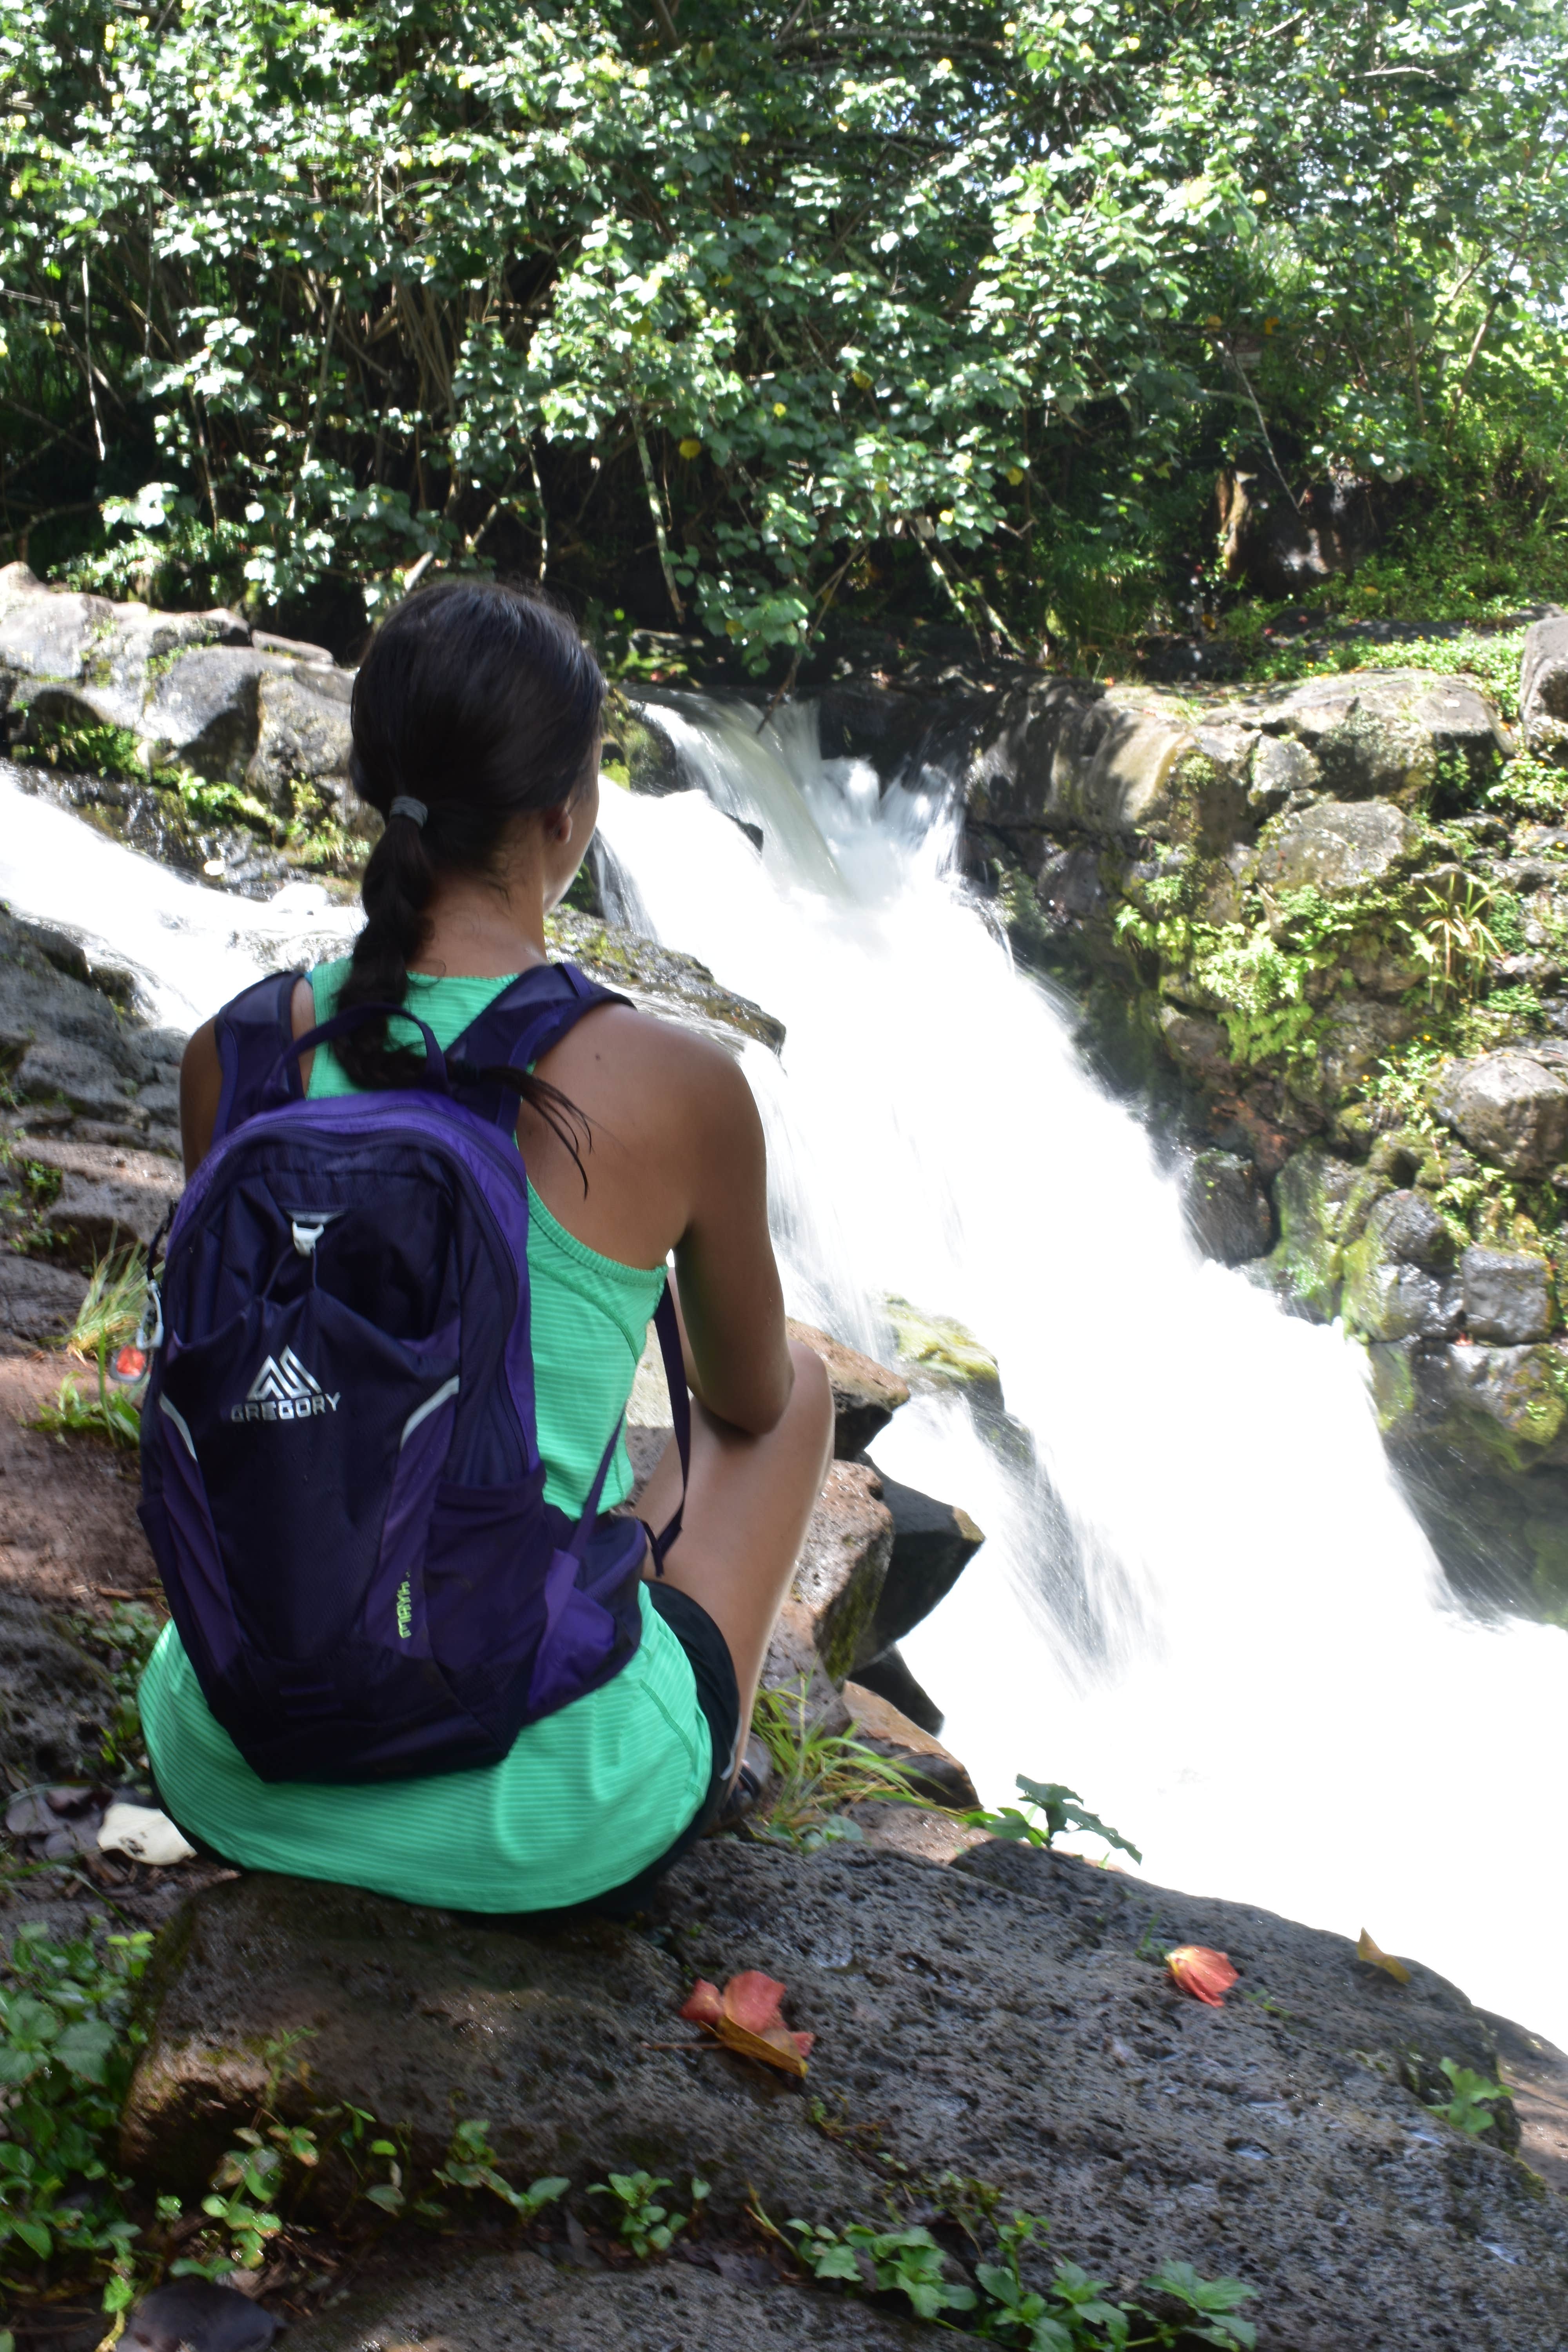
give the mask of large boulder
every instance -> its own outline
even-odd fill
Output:
[[[1508,1048],[1454,1065],[1446,1072],[1433,1102],[1437,1116],[1455,1129],[1473,1150],[1513,1174],[1531,1179],[1547,1176],[1568,1157],[1568,1071],[1525,1048]]]
[[[285,657],[259,654],[249,647],[209,646],[189,650],[156,677],[144,715],[143,730],[157,757],[172,759],[210,780],[244,783],[256,751],[259,730],[259,694],[263,678],[289,666]]]
[[[265,672],[258,681],[256,744],[246,769],[248,791],[283,817],[293,814],[304,786],[327,792],[348,816],[353,814],[348,779],[353,673],[319,663],[300,660]]]
[[[1352,1940],[1052,1854],[987,1842],[945,1870],[868,1846],[829,1847],[809,1857],[721,1838],[700,1843],[662,1886],[647,1933],[585,1923],[498,1928],[362,1895],[262,1875],[203,1894],[157,1946],[148,1977],[147,2040],[126,2108],[123,2157],[146,2189],[197,2195],[269,2085],[276,2112],[300,2125],[352,2104],[401,2146],[406,2178],[425,2182],[460,2118],[481,2117],[510,2176],[569,2178],[548,2252],[582,2271],[584,2226],[603,2227],[603,2202],[586,2193],[614,2168],[712,2184],[705,2236],[723,2280],[748,2208],[837,2225],[882,2214],[889,2178],[927,2197],[942,2178],[974,2182],[1052,2224],[1045,2267],[1069,2259],[1114,2282],[1138,2280],[1163,2259],[1251,2282],[1260,2352],[1376,2343],[1380,2352],[1436,2352],[1460,2334],[1512,2352],[1559,2352],[1568,2210],[1513,2154],[1521,2122],[1507,2102],[1478,2140],[1432,2113],[1449,2092],[1439,2061],[1495,2074],[1499,2031],[1416,1955],[1405,1984],[1359,1961]],[[414,2286],[383,2281],[297,2329],[299,2352],[437,2340],[459,2352],[531,2342],[574,2347],[646,2341],[768,2346],[796,2291],[773,2288],[749,2338],[723,2305],[657,2321],[579,2293],[571,2269],[531,2274],[479,2320],[466,2297],[472,2242],[428,2246],[396,2232],[388,2253],[418,2267]],[[756,1968],[784,1983],[789,2024],[816,2034],[806,2091],[703,2042],[676,2014],[692,1982]],[[1241,1979],[1224,2009],[1207,2009],[1177,1990],[1162,1951],[1189,1942],[1226,1951]],[[833,2312],[838,2345],[883,2345],[875,2309],[805,2298],[791,2341],[811,2343],[810,2314]],[[328,2210],[348,2185],[329,2160],[302,2185]]]
[[[67,1129],[92,1145],[144,1145],[177,1152],[177,1070],[184,1040],[142,1023],[123,1006],[132,983],[116,967],[99,967],[68,934],[0,912],[0,1059],[8,1067],[8,1085],[27,1129]]]
[[[920,1624],[949,1592],[985,1539],[982,1531],[964,1511],[878,1473],[880,1500],[892,1520],[892,1540],[889,1562],[875,1608],[857,1643],[854,1664],[858,1671]]]
[[[1475,1246],[1465,1250],[1460,1265],[1466,1328],[1478,1339],[1511,1345],[1535,1342],[1547,1337],[1552,1322],[1552,1270],[1546,1259],[1539,1255]]]
[[[1560,760],[1568,758],[1568,614],[1558,611],[1533,624],[1525,635],[1521,677],[1521,719],[1527,748],[1541,757]]]
[[[1188,1232],[1204,1255],[1229,1266],[1258,1258],[1268,1250],[1273,1235],[1273,1221],[1253,1162],[1233,1152],[1211,1149],[1184,1154],[1178,1169],[1182,1198]]]
[[[1283,814],[1265,829],[1257,856],[1257,878],[1274,892],[1311,887],[1329,898],[1347,896],[1384,880],[1415,863],[1421,845],[1421,831],[1413,818],[1388,801],[1374,797],[1353,803],[1321,801]]]
[[[835,1461],[808,1527],[790,1589],[790,1599],[809,1616],[815,1650],[830,1681],[842,1685],[860,1655],[870,1656],[880,1644],[865,1645],[880,1598],[893,1551],[894,1518],[883,1500],[880,1477],[868,1465]]]
[[[33,719],[71,727],[110,726],[140,732],[150,678],[174,656],[188,647],[209,645],[243,646],[250,642],[250,630],[239,615],[226,609],[191,614],[164,614],[136,603],[117,605],[103,598],[48,589],[22,563],[0,569],[0,706],[27,711]]]

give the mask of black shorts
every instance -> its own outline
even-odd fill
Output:
[[[644,1908],[657,1881],[710,1827],[721,1807],[737,1763],[742,1738],[738,1685],[728,1644],[715,1622],[694,1598],[656,1579],[646,1587],[652,1605],[675,1633],[692,1665],[698,1700],[710,1733],[713,1763],[707,1792],[693,1817],[667,1850],[632,1880],[593,1898],[580,1908],[623,1919]]]

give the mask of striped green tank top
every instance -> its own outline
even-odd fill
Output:
[[[585,1900],[636,1875],[671,1844],[705,1796],[711,1769],[710,1740],[685,1650],[643,1595],[641,1645],[614,1681],[523,1730],[500,1764],[426,1780],[358,1785],[262,1782],[210,1714],[173,1626],[165,1627],[140,1687],[149,1755],[166,1802],[187,1829],[245,1866],[363,1885],[414,1902],[492,1913],[558,1907]],[[539,1440],[549,1499],[569,1513],[581,1510],[610,1429],[627,1399],[665,1272],[627,1266],[589,1248],[558,1223],[530,1184],[529,1265]],[[408,999],[445,1050],[507,983],[506,979],[411,974]],[[316,1051],[308,1091],[313,1100],[353,1090],[329,1045]],[[342,959],[310,974],[318,1021],[330,1018],[349,966]],[[606,1485],[605,1506],[627,1496],[634,1481],[623,1442]]]

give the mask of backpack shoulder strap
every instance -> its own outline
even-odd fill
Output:
[[[591,981],[572,963],[551,963],[521,974],[489,1003],[447,1050],[447,1070],[454,1086],[462,1086],[468,1106],[510,1131],[515,1125],[518,1113],[516,1087],[483,1084],[481,1074],[500,1069],[526,1070],[562,1040],[582,1016],[602,1003],[629,1003],[628,999]]]
[[[279,1058],[292,1040],[292,1000],[295,985],[305,974],[302,968],[267,976],[228,1002],[215,1017],[215,1032],[222,1070],[222,1090],[214,1129],[214,1142],[258,1112],[274,1109],[303,1095],[299,1057],[290,1057],[279,1066]]]

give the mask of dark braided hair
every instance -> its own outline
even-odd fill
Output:
[[[368,861],[361,890],[367,919],[357,939],[338,1007],[406,1002],[409,970],[428,938],[430,900],[442,873],[494,873],[505,830],[517,816],[568,806],[586,786],[606,694],[605,680],[570,618],[533,592],[484,581],[455,579],[419,591],[399,604],[378,628],[353,688],[350,777],[357,794],[389,820]],[[354,1085],[374,1089],[418,1084],[424,1071],[423,1049],[389,1045],[385,1022],[368,1021],[336,1043],[337,1056]],[[578,1156],[560,1115],[582,1118],[547,1081],[525,1077],[517,1087]],[[426,823],[387,814],[400,794],[423,803]]]

